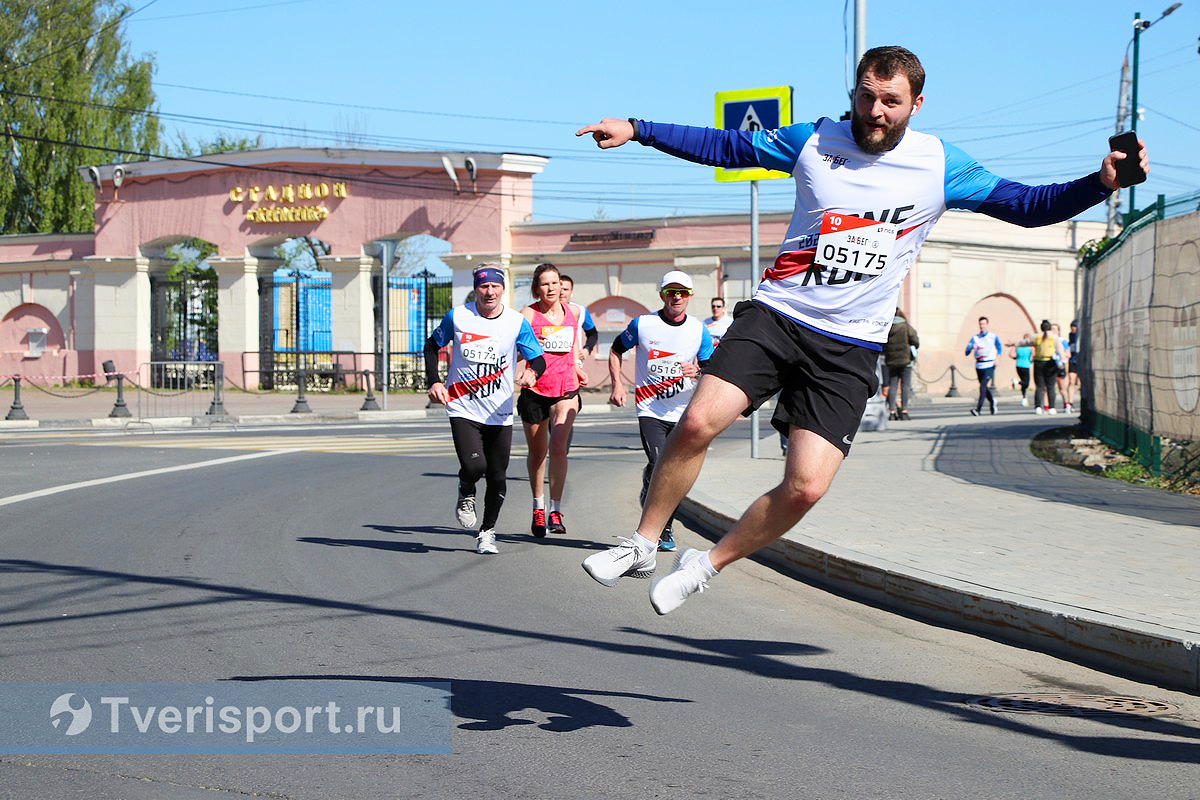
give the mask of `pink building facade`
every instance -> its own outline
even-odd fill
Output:
[[[510,305],[528,304],[532,269],[547,260],[575,279],[575,300],[588,306],[601,332],[601,346],[589,368],[595,386],[605,379],[607,347],[631,317],[658,306],[656,285],[663,272],[680,268],[693,276],[697,289],[691,312],[705,317],[710,296],[725,296],[729,306],[749,296],[753,285],[748,214],[546,223],[530,223],[535,197],[534,178],[549,160],[537,155],[296,148],[229,153],[190,160],[159,160],[80,169],[81,180],[91,180],[96,187],[95,230],[90,234],[0,236],[0,376],[20,375],[51,382],[98,374],[109,359],[122,371],[133,371],[151,359],[152,314],[151,279],[175,263],[165,256],[168,246],[194,237],[216,248],[208,263],[217,273],[218,356],[228,376],[253,376],[262,333],[260,279],[279,269],[278,244],[306,236],[329,246],[316,265],[331,276],[331,333],[334,349],[364,354],[364,367],[377,351],[376,293],[381,270],[378,243],[423,234],[448,242],[456,304],[469,296],[471,266],[486,260],[500,261],[509,272]],[[1047,317],[1066,328],[1078,304],[1076,250],[1085,242],[1103,235],[1103,223],[1071,222],[1030,231],[972,214],[949,212],[937,226],[904,286],[899,303],[920,333],[922,346],[917,372],[929,391],[945,391],[951,364],[973,381],[971,362],[961,351],[982,313],[1005,341],[1015,340]],[[788,223],[787,213],[765,213],[760,220],[759,269],[770,263]],[[1001,362],[998,381],[1011,378],[1011,361]]]

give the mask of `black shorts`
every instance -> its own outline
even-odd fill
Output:
[[[551,408],[560,401],[578,396],[578,391],[574,390],[561,397],[548,397],[541,395],[526,387],[522,389],[517,401],[516,408],[519,417],[524,423],[535,424],[545,421],[551,417]]]
[[[748,414],[779,391],[780,397],[772,419],[773,426],[786,436],[790,426],[815,432],[847,455],[869,400],[878,390],[877,368],[879,353],[864,346],[841,342],[809,329],[758,303],[743,300],[734,308],[734,321],[704,369],[704,373],[717,376],[741,389],[751,401],[744,414]]]

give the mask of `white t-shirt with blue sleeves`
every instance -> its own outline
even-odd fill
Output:
[[[880,345],[887,340],[901,286],[932,227],[948,208],[975,210],[1002,180],[958,149],[933,136],[909,129],[893,149],[878,155],[865,154],[854,141],[849,121],[838,122],[826,119],[753,133],[753,146],[762,166],[793,174],[796,188],[796,206],[776,264],[766,270],[753,299],[802,324],[840,340]],[[896,225],[896,243],[885,271],[877,275],[862,275],[836,266],[810,270],[825,212],[853,216]]]

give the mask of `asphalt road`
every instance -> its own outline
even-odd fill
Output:
[[[437,680],[452,685],[451,755],[254,756],[248,755],[0,755],[0,797],[205,798],[241,795],[294,798],[633,797],[992,798],[1200,797],[1200,699],[1116,678],[1059,660],[913,621],[819,591],[749,561],[730,568],[678,611],[661,619],[649,608],[644,580],[606,589],[586,578],[578,562],[635,525],[642,455],[632,419],[585,420],[576,434],[565,510],[569,534],[538,541],[529,536],[523,457],[514,456],[496,556],[475,555],[473,536],[453,526],[455,462],[445,422],[144,435],[77,433],[0,436],[0,683],[179,683],[297,678],[364,681]],[[1080,693],[1161,701],[1175,709],[1156,717],[1003,713],[972,706],[971,698],[1016,692]],[[682,530],[682,544],[701,545],[700,534]]]

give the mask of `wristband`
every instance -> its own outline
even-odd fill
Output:
[[[633,129],[633,135],[632,140],[636,142],[640,143],[639,133],[639,127],[637,119],[632,117],[627,119],[631,125]]]

